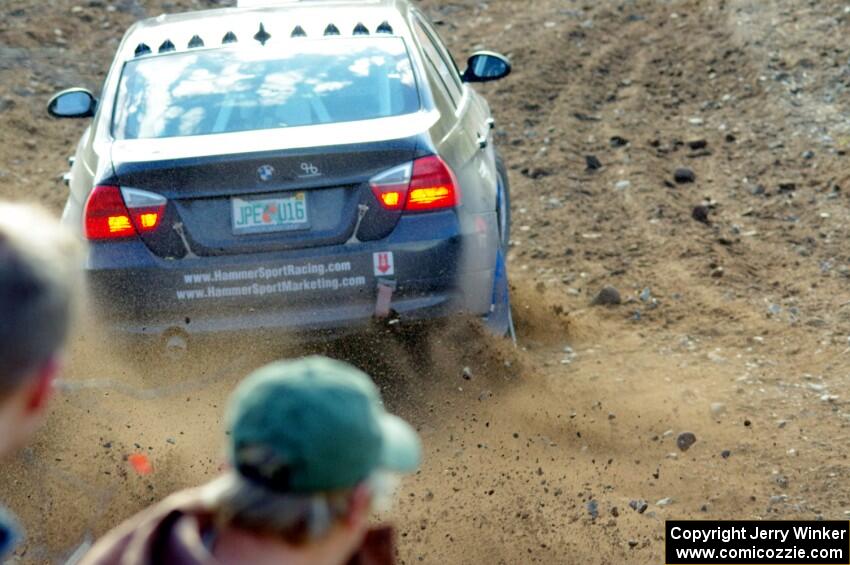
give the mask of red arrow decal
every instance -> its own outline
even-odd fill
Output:
[[[378,262],[378,270],[382,273],[386,273],[390,268],[388,257],[389,256],[385,253],[379,255]]]

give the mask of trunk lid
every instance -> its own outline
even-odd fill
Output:
[[[368,179],[389,168],[414,159],[417,147],[416,137],[390,141],[373,141],[336,146],[306,147],[278,150],[223,152],[230,136],[216,136],[215,147],[206,147],[202,138],[184,138],[183,143],[197,145],[177,158],[163,159],[162,149],[149,141],[124,141],[114,144],[112,156],[118,183],[123,187],[145,190],[165,196],[170,201],[164,225],[157,233],[142,237],[155,254],[165,257],[186,255],[184,236],[193,254],[202,256],[253,253],[341,244],[351,239],[359,222],[358,240],[378,239],[388,234],[396,224],[399,214],[384,210],[370,192]],[[369,209],[359,223],[361,206]]]

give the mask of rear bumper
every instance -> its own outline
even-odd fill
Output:
[[[389,306],[403,320],[429,319],[461,313],[487,314],[491,303],[497,236],[495,214],[476,215],[463,220],[454,211],[402,217],[391,235],[382,240],[273,253],[167,260],[154,256],[140,240],[91,245],[87,272],[91,295],[100,318],[113,330],[125,334],[158,336],[175,330],[197,335],[252,331],[318,331],[357,329],[375,317],[380,285],[394,287]]]

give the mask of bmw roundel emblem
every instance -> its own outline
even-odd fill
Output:
[[[273,177],[275,173],[274,167],[270,165],[264,165],[259,167],[257,171],[259,179],[264,182],[270,181]]]

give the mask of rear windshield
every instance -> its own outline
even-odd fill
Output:
[[[118,91],[113,123],[113,135],[118,139],[165,138],[346,122],[388,117],[417,112],[421,106],[410,59],[403,41],[396,37],[378,38],[354,38],[298,39],[285,44],[178,53],[129,61],[124,67]]]

